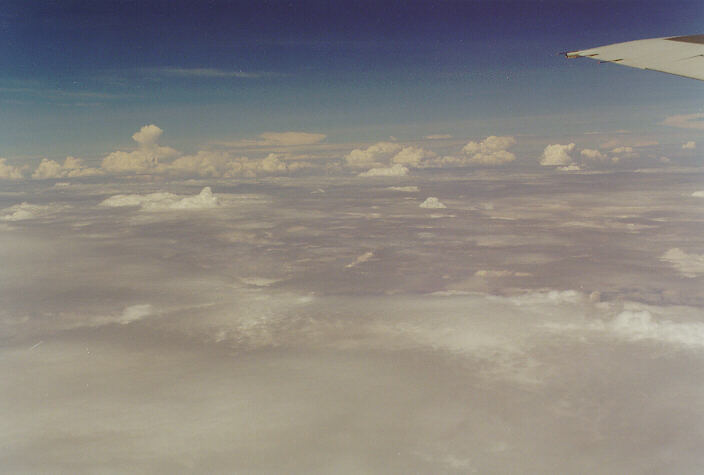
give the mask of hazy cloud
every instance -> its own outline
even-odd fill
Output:
[[[704,113],[695,113],[693,114],[676,115],[667,117],[661,124],[673,127],[688,129],[704,130]]]
[[[686,253],[679,248],[672,248],[661,256],[661,260],[667,261],[680,271],[685,277],[693,278],[704,275],[704,255]]]
[[[400,164],[396,164],[390,167],[383,167],[373,168],[367,171],[359,173],[359,177],[383,177],[402,176],[406,176],[409,172],[408,168]]]
[[[696,147],[696,142],[694,141],[689,141],[685,143],[684,143],[681,148],[685,150],[694,150]]]

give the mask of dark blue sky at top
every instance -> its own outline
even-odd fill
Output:
[[[185,140],[250,134],[268,130],[321,130],[325,133],[408,122],[443,122],[568,113],[577,107],[633,101],[654,105],[687,103],[695,86],[682,80],[583,61],[566,61],[556,52],[639,38],[702,33],[704,2],[554,1],[376,1],[336,2],[306,1],[271,2],[173,1],[0,1],[0,129],[0,138],[17,154],[22,140],[40,130],[44,141],[75,142],[88,130],[92,141],[111,142],[146,122],[157,122]],[[651,87],[671,81],[680,89],[658,95],[649,94]],[[183,70],[210,69],[226,75],[184,74]],[[69,119],[76,123],[75,131],[59,126]],[[252,77],[226,76],[238,70]],[[591,88],[576,99],[573,91]]]

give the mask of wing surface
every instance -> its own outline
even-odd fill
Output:
[[[642,69],[653,70],[704,81],[704,34],[696,35],[661,38],[646,39],[614,44],[583,50],[564,53],[569,58],[585,57],[605,62],[609,62]]]

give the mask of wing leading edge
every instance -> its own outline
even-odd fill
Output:
[[[658,71],[704,81],[704,34],[696,35],[661,38],[646,39],[614,44],[583,50],[564,53],[567,58],[587,57],[602,62],[609,62],[642,69]]]

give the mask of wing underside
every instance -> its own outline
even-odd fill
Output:
[[[604,62],[609,62],[642,69],[653,70],[704,81],[704,35],[692,35],[688,36],[647,39],[620,43],[565,53],[568,58],[586,57]]]

